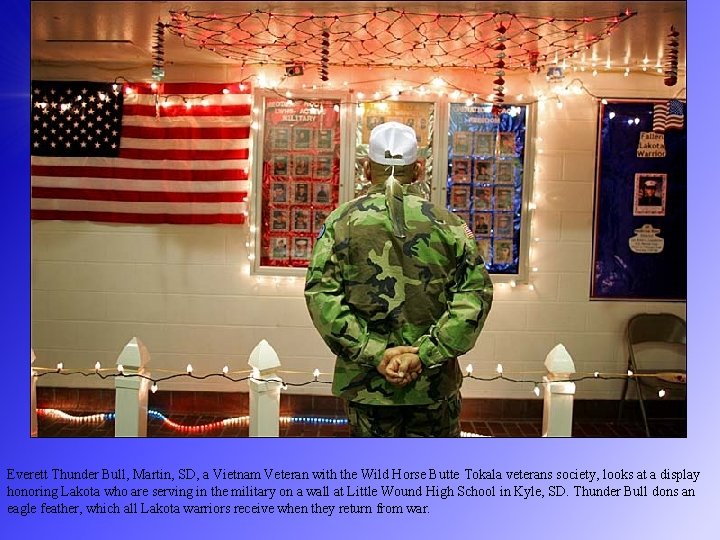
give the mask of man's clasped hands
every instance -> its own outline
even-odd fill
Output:
[[[416,380],[422,370],[422,363],[417,353],[419,347],[405,346],[397,346],[386,349],[384,353],[381,361],[377,367],[377,371],[390,383],[399,387],[402,387]]]

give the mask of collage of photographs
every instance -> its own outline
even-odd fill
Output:
[[[335,162],[336,129],[323,127],[317,128],[309,123],[294,126],[276,125],[268,126],[265,150],[265,168],[263,178],[264,193],[263,198],[263,247],[261,264],[275,266],[305,266],[310,257],[314,240],[318,235],[328,214],[338,203],[338,192],[336,179],[338,166]]]
[[[464,220],[474,233],[484,260],[491,265],[507,265],[513,262],[515,235],[515,206],[516,182],[520,173],[515,144],[515,134],[511,132],[485,132],[455,131],[451,138],[451,156],[449,160],[448,191],[448,208]]]

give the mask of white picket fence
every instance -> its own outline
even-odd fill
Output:
[[[132,338],[123,349],[116,362],[119,371],[127,375],[137,374],[142,376],[115,377],[115,437],[147,437],[148,393],[151,384],[150,353],[138,338]],[[254,437],[278,437],[280,424],[280,394],[284,384],[278,372],[281,365],[277,352],[263,339],[252,352],[248,362],[252,369],[252,376],[248,379],[249,393],[249,436]],[[575,370],[572,359],[563,346],[558,344],[547,356],[544,363],[548,373],[543,377],[544,399],[542,437],[572,437],[572,420],[575,383],[569,380]],[[37,437],[37,416],[36,393],[37,373],[32,369],[36,356],[31,350],[31,437]]]

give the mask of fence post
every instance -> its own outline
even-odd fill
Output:
[[[36,391],[37,375],[33,368],[34,361],[36,357],[34,352],[31,348],[31,412],[31,437],[38,437],[37,409],[37,402]]]
[[[568,380],[575,371],[574,363],[570,355],[562,344],[559,344],[550,351],[545,360],[545,364],[548,374],[543,379],[545,389],[544,394],[542,437],[572,437],[572,429],[573,403],[576,386],[574,382]]]
[[[252,377],[248,379],[249,389],[249,405],[250,409],[249,432],[249,437],[279,437],[280,392],[282,385],[282,381],[275,371],[282,365],[275,350],[270,346],[266,340],[261,340],[251,353],[248,364],[253,368]]]
[[[115,437],[145,437],[147,433],[148,392],[151,382],[147,379],[140,377],[125,377],[118,375],[115,379],[116,396],[115,403]],[[123,372],[127,375],[138,373],[149,377],[151,373],[147,369],[150,359],[149,351],[135,336],[127,343],[117,360],[117,365],[122,366]]]

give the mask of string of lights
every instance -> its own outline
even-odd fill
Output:
[[[313,373],[313,378],[302,382],[287,382],[279,378],[264,378],[255,370],[249,375],[241,377],[231,377],[226,365],[221,373],[208,373],[204,375],[196,375],[190,364],[184,372],[173,372],[169,375],[161,377],[153,377],[137,371],[127,372],[122,365],[117,365],[117,370],[102,369],[96,364],[95,370],[66,370],[61,363],[54,368],[33,367],[33,376],[37,378],[55,374],[66,376],[75,375],[81,375],[85,377],[96,376],[103,380],[117,378],[138,378],[152,382],[151,392],[156,392],[158,388],[158,383],[179,378],[189,378],[195,380],[205,380],[217,377],[236,383],[252,379],[258,382],[268,382],[281,383],[283,388],[308,386],[314,384],[332,384],[332,381],[320,381],[321,373],[317,368]],[[491,382],[500,380],[518,384],[532,384],[534,393],[539,396],[539,387],[547,382],[544,378],[549,373],[536,371],[528,371],[505,373],[502,364],[498,364],[493,375],[483,376],[473,375],[474,368],[472,364],[467,364],[463,378],[483,382]],[[575,383],[588,380],[624,380],[634,378],[659,378],[676,383],[686,383],[686,374],[672,371],[634,373],[630,370],[625,374],[596,372],[576,373],[564,376],[556,381]],[[304,374],[296,371],[286,372],[279,370],[276,374]],[[538,375],[539,378],[523,378],[528,375]],[[248,370],[234,374],[250,373]]]
[[[607,38],[620,25],[637,14],[629,10],[606,16],[566,18],[530,16],[508,12],[451,13],[418,13],[390,8],[357,13],[296,15],[259,10],[244,13],[227,14],[180,11],[170,11],[171,20],[167,24],[168,31],[182,39],[186,46],[202,49],[239,62],[243,65],[296,64],[405,68],[414,69],[459,67],[478,69],[496,69],[499,59],[505,69],[536,69],[548,62],[554,63],[574,56]]]
[[[233,417],[200,425],[187,425],[176,422],[170,419],[161,412],[154,410],[148,410],[148,416],[153,419],[162,421],[168,427],[181,433],[202,434],[228,427],[249,427],[250,416]],[[115,421],[115,413],[110,412],[85,415],[72,415],[58,409],[50,408],[37,409],[37,414],[42,417],[65,421],[76,424],[99,424],[104,422]],[[344,417],[287,416],[279,416],[280,425],[303,424],[330,425],[348,425],[348,419]],[[471,432],[461,431],[461,437],[477,438],[484,436]]]

